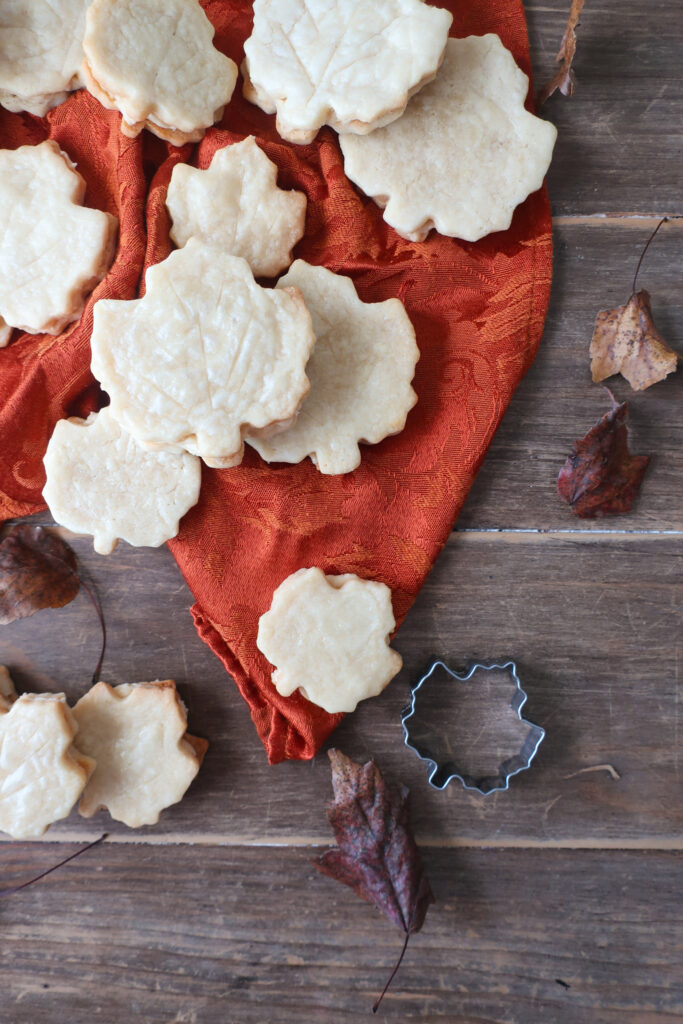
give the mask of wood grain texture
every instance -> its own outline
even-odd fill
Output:
[[[121,847],[103,845],[32,888],[5,900],[2,907],[3,1020],[19,1024],[141,1021],[145,1024],[336,1024],[371,1019],[370,1008],[389,973],[401,944],[401,933],[346,888],[318,874],[311,864],[312,850]],[[422,932],[412,937],[403,966],[377,1019],[470,1024],[671,1024],[683,1015],[683,934],[679,901],[681,861],[672,854],[519,851],[427,850],[424,861],[437,898]],[[3,884],[23,878],[27,869],[51,864],[55,847],[19,844],[0,850]]]
[[[577,54],[574,63],[578,87],[570,101],[557,93],[543,106],[542,115],[557,124],[559,136],[548,180],[554,214],[566,215],[626,212],[660,214],[681,213],[681,155],[683,140],[680,112],[683,99],[683,79],[681,75],[681,12],[679,0],[660,0],[644,5],[633,0],[595,0],[585,5],[578,34]],[[526,0],[534,74],[537,85],[551,77],[556,67],[554,62],[567,21],[570,0]]]
[[[683,552],[678,539],[664,536],[535,535],[453,534],[395,642],[406,664],[381,697],[362,703],[334,734],[331,741],[357,760],[375,756],[383,768],[412,787],[417,799],[416,825],[424,841],[528,839],[541,842],[676,840],[682,845],[683,807],[679,798],[682,724],[679,700]],[[82,562],[103,595],[110,639],[102,677],[112,683],[171,676],[177,680],[190,712],[191,732],[210,739],[211,746],[199,777],[182,804],[165,812],[159,825],[138,835],[211,835],[252,842],[327,836],[323,807],[330,794],[329,766],[323,754],[311,762],[268,766],[246,708],[222,666],[196,636],[187,611],[191,598],[168,551],[140,551],[122,545],[106,560],[94,554],[86,538],[74,542]],[[429,657],[442,656],[457,670],[470,658],[515,658],[528,694],[527,716],[547,728],[547,737],[531,769],[512,781],[510,792],[481,797],[464,791],[456,782],[440,793],[427,786],[425,765],[403,746],[400,712]],[[6,626],[0,634],[0,663],[7,663],[23,688],[64,689],[72,700],[84,691],[97,656],[98,635],[92,610],[83,596],[70,606]],[[86,836],[110,828],[104,812],[90,823],[73,816],[60,828]],[[581,768],[611,762],[622,777],[617,782],[605,772],[565,778]]]
[[[457,524],[458,528],[507,528],[652,530],[683,529],[683,375],[680,371],[637,395],[620,375],[605,381],[620,401],[629,400],[631,451],[653,455],[636,507],[629,515],[580,521],[556,496],[556,477],[576,438],[582,437],[610,405],[602,386],[592,384],[588,351],[597,311],[627,302],[639,256],[656,221],[563,222],[555,226],[555,262],[553,288],[546,327],[536,361],[519,388],[495,438]],[[683,220],[664,225],[648,251],[639,276],[639,285],[651,291],[655,319],[664,337],[683,357],[683,293],[680,286],[683,263]]]
[[[411,785],[414,814],[437,899],[381,1012],[388,1020],[458,1024],[672,1024],[683,1021],[681,727],[681,373],[632,399],[632,450],[654,454],[639,503],[631,516],[591,523],[577,519],[555,498],[555,479],[570,446],[604,411],[602,391],[590,382],[587,351],[596,311],[627,300],[635,262],[657,214],[681,214],[680,1],[590,0],[581,19],[574,99],[552,98],[543,111],[561,130],[549,182],[555,220],[555,278],[547,329],[537,361],[516,395],[452,537],[396,641],[406,668],[380,699],[364,704],[336,733],[333,741],[357,759],[374,755],[388,774]],[[314,845],[330,841],[323,807],[331,792],[328,759],[268,768],[245,706],[220,664],[196,636],[187,611],[192,599],[168,551],[121,548],[107,560],[95,555],[88,539],[74,544],[103,597],[111,639],[103,676],[113,683],[171,675],[178,679],[194,731],[212,740],[207,761],[183,803],[165,813],[158,827],[130,832],[102,815],[87,823],[75,815],[48,833],[49,843],[0,843],[0,887],[18,882],[72,850],[65,840],[112,829],[113,841],[3,904],[0,954],[3,971],[2,1024],[118,1024],[131,1019],[150,1024],[339,1024],[366,1018],[400,948],[401,937],[375,911],[310,867]],[[533,768],[512,781],[510,792],[482,798],[453,784],[442,794],[429,789],[424,766],[403,746],[399,715],[413,681],[433,653],[457,667],[471,656],[516,658],[529,699],[525,712],[548,731]],[[9,663],[21,689],[63,689],[78,698],[97,659],[97,626],[85,596],[72,605],[0,629],[0,663]],[[643,266],[640,284],[651,292],[657,324],[673,346],[683,352],[680,285],[683,227],[679,221],[662,229]],[[566,20],[569,0],[526,0],[537,85],[550,75]],[[622,400],[631,390],[618,377],[611,383]]]

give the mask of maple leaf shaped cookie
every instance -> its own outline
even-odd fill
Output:
[[[3,668],[0,704],[0,830],[18,839],[39,836],[54,822],[67,817],[82,792],[96,764],[72,745],[78,728],[64,694],[25,694],[17,699],[8,672]]]
[[[76,704],[73,713],[79,727],[79,742],[81,749],[96,759],[97,765],[79,803],[79,814],[90,818],[99,808],[106,808],[112,817],[132,828],[156,823],[162,810],[181,800],[197,773],[208,745],[205,741],[188,735],[186,711],[176,692],[173,679],[112,687],[104,682],[97,683]]]
[[[0,150],[0,316],[5,324],[32,333],[44,332],[55,335],[81,315],[85,297],[106,274],[113,256],[117,219],[109,214],[81,206],[87,186],[56,142],[49,140],[35,146],[22,146],[15,150]]]
[[[323,474],[349,473],[359,465],[361,458],[358,440],[374,444],[403,429],[409,411],[418,399],[411,384],[419,354],[412,325],[400,300],[395,298],[379,303],[364,303],[358,297],[351,279],[297,259],[286,276],[278,282],[278,287],[295,286],[300,289],[312,317],[316,343],[307,367],[311,388],[293,425],[285,431],[269,438],[247,439],[266,461],[297,463],[308,455]]]
[[[66,99],[70,91],[82,87],[79,72],[83,57],[82,42],[85,25],[85,14],[90,0],[59,0],[58,5],[52,0],[3,0],[0,15],[0,105],[12,111],[26,111],[42,117],[52,108]]]
[[[103,300],[95,304],[92,340],[92,370],[111,397],[111,414],[142,443],[176,446],[223,465],[238,465],[243,455],[243,436],[248,432],[290,423],[310,385],[304,369],[315,340],[309,314],[298,289],[264,289],[257,285],[246,262],[194,238],[146,273],[146,296],[134,301]]]
[[[378,695],[402,667],[402,657],[388,646],[388,639],[395,626],[390,589],[383,583],[361,579],[354,574],[326,575],[318,568],[305,568],[289,576],[274,592],[271,608],[259,620],[257,647],[276,668],[271,677],[278,692],[287,697],[299,688],[304,697],[331,713],[353,711],[361,700]]]
[[[197,0],[95,0],[87,10],[82,75],[88,89],[104,106],[122,112],[122,133],[134,138],[144,128],[175,145],[200,140],[208,127],[220,119],[234,89],[237,76],[237,65],[213,46],[214,28]]]
[[[94,535],[94,549],[101,554],[111,554],[120,538],[135,546],[159,546],[178,533],[180,519],[198,500],[201,478],[201,461],[188,453],[154,450],[143,447],[114,420],[109,409],[104,409],[85,420],[75,418],[58,422],[50,440],[44,460],[47,479],[43,495],[55,520],[74,532]]]
[[[217,150],[207,170],[199,170],[182,163],[174,166],[168,190],[166,205],[172,220],[171,237],[177,246],[183,247],[192,235],[247,260],[255,276],[274,277],[290,264],[292,248],[304,234],[306,198],[302,192],[281,190],[276,185],[277,169],[251,136],[237,144]]]
[[[310,143],[324,123],[342,132],[366,133],[401,116],[410,97],[434,77],[441,62],[452,18],[448,11],[427,5],[420,0],[378,0],[360,4],[355,0],[254,0],[254,31],[245,44],[245,60],[242,67],[245,97],[268,113],[277,113],[277,130],[282,137],[293,143]]]
[[[555,127],[524,110],[529,81],[495,34],[448,40],[444,61],[435,80],[414,97],[401,119],[362,138],[346,134],[339,137],[346,174],[359,188],[384,208],[384,219],[399,235],[413,241],[422,241],[434,226],[440,234],[475,241],[491,232],[508,229],[516,206],[541,186],[550,162],[557,133]]]

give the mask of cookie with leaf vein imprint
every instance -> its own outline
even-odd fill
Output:
[[[66,99],[71,91],[81,88],[80,70],[83,57],[82,43],[85,26],[85,16],[90,0],[3,0],[0,10],[0,105],[11,111],[26,111],[40,117]]]
[[[143,444],[183,449],[221,466],[241,463],[245,433],[272,431],[290,424],[310,386],[305,367],[315,340],[309,313],[298,288],[265,289],[256,284],[246,261],[192,237],[185,246],[146,272],[146,296],[133,301],[103,300],[95,304],[92,339],[92,371],[111,397],[111,415]]]
[[[96,763],[73,745],[78,729],[77,723],[67,704],[65,694],[24,694],[17,699],[9,674],[4,667],[0,673],[2,683],[0,705],[0,829],[16,839],[31,838],[42,835],[51,824],[68,816],[94,770]]]
[[[322,125],[327,124],[339,131],[364,134],[401,116],[410,97],[434,77],[443,57],[452,16],[448,11],[414,0],[378,0],[360,4],[355,0],[255,0],[253,33],[245,44],[245,60],[242,66],[245,97],[268,113],[276,113],[278,134],[292,143],[311,143]]]
[[[188,735],[186,708],[178,696],[173,679],[112,686],[104,682],[97,683],[76,704],[73,715],[78,724],[81,749],[96,760],[96,767],[79,803],[79,814],[89,818],[101,808],[106,808],[112,817],[133,828],[156,823],[162,810],[181,800],[197,773],[208,745],[207,741]]]
[[[192,235],[247,260],[255,276],[274,277],[290,264],[292,247],[303,237],[307,202],[304,193],[279,189],[276,184],[277,167],[258,146],[252,135],[241,142],[216,151],[207,170],[200,170],[181,163],[174,166],[167,194],[166,205],[172,220],[171,237],[177,246],[183,247]]]
[[[362,460],[358,441],[375,444],[403,429],[409,411],[418,399],[411,385],[419,355],[413,327],[402,303],[396,298],[376,303],[365,303],[360,300],[351,279],[298,259],[276,287],[296,286],[301,291],[312,318],[316,344],[307,367],[311,388],[293,425],[282,433],[264,438],[246,438],[267,462],[297,463],[309,456],[320,471],[326,474],[342,474],[354,470]]]
[[[515,208],[541,186],[550,162],[557,133],[553,125],[531,114],[524,107],[529,81],[495,34],[448,40],[445,59],[436,78],[413,99],[401,119],[362,138],[346,134],[339,137],[347,177],[384,209],[384,220],[407,240],[422,241],[433,227],[441,234],[474,242],[489,233],[509,228]]]
[[[201,464],[199,459],[187,453],[148,449],[141,445],[116,422],[106,407],[101,412],[91,414],[87,420],[74,418],[57,422],[44,459],[47,480],[43,495],[56,522],[75,532],[93,535],[95,550],[101,554],[111,554],[120,538],[135,546],[159,546],[178,533],[180,519],[198,500],[201,478]]]
[[[35,146],[26,145],[14,150],[0,150],[0,327],[0,346],[9,340],[11,326],[32,333],[59,334],[66,325],[80,317],[86,296],[106,274],[113,258],[118,222],[113,215],[82,206],[87,184],[54,140],[47,140]]]
[[[297,689],[310,701],[330,713],[352,712],[360,701],[379,694],[401,669],[402,657],[389,646],[389,637],[395,626],[390,590],[385,584],[360,578],[354,574],[325,575],[321,568],[303,568],[287,577],[274,592],[270,610],[259,618],[257,647],[275,667],[271,678],[278,692],[287,698]]]
[[[88,7],[83,45],[85,57],[81,73],[87,88],[107,108],[121,111],[122,117],[121,132],[134,138],[144,128],[175,145],[199,141],[209,127],[220,119],[234,89],[237,76],[237,65],[213,46],[214,28],[197,0],[96,0]]]

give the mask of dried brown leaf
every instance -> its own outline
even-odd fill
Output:
[[[76,559],[72,550],[62,539],[39,526],[19,523],[0,543],[0,624],[6,624],[31,615],[44,608],[58,608],[70,603],[76,596],[80,588]]]
[[[553,77],[541,87],[536,96],[536,105],[538,109],[558,89],[564,96],[572,96],[575,88],[575,77],[572,66],[576,51],[577,40],[576,33],[585,0],[572,0],[568,22],[556,60],[560,66]]]
[[[626,513],[630,510],[637,496],[650,460],[650,456],[632,456],[629,450],[627,429],[628,403],[618,404],[606,387],[613,408],[599,420],[584,438],[575,442],[572,451],[558,477],[557,488],[560,498],[569,504],[576,515],[584,519]]]
[[[656,328],[652,317],[649,293],[643,289],[632,295],[627,304],[598,313],[590,348],[592,380],[598,382],[620,372],[635,391],[644,390],[676,370],[678,356],[666,343]]]
[[[407,787],[389,787],[373,760],[361,766],[334,749],[329,751],[332,768],[334,799],[327,807],[327,814],[334,831],[338,846],[323,853],[313,862],[320,871],[349,886],[362,898],[374,904],[395,924],[406,933],[406,942],[398,962],[384,990],[388,987],[401,961],[409,935],[421,929],[429,905],[434,899],[410,825]]]

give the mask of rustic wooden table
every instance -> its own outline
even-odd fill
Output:
[[[387,1020],[465,1024],[657,1024],[683,1020],[682,825],[679,717],[683,436],[681,373],[632,399],[632,449],[654,454],[636,511],[628,516],[594,522],[577,521],[555,497],[555,477],[571,445],[607,407],[604,393],[590,382],[587,348],[597,310],[626,301],[639,251],[660,215],[681,213],[681,0],[589,0],[582,23],[574,99],[552,98],[545,110],[561,130],[549,182],[554,214],[556,261],[552,304],[539,357],[515,397],[453,535],[396,641],[406,667],[381,698],[366,703],[336,732],[333,742],[358,760],[374,755],[384,770],[411,786],[417,831],[437,900],[380,1012]],[[401,936],[371,907],[314,870],[310,858],[331,839],[323,808],[331,790],[327,757],[269,768],[242,700],[215,658],[196,636],[187,611],[192,599],[168,551],[119,548],[108,560],[97,557],[86,539],[74,545],[104,597],[110,640],[103,676],[113,684],[165,674],[178,679],[195,732],[212,740],[203,770],[182,804],[164,813],[160,826],[131,833],[102,814],[88,823],[74,815],[39,844],[7,843],[0,846],[1,885],[11,885],[107,828],[110,841],[26,891],[2,901],[0,923],[3,976],[2,1024],[121,1022],[208,1024],[334,1024],[366,1018],[401,945]],[[432,652],[461,665],[467,656],[516,658],[529,696],[528,713],[548,734],[530,771],[513,781],[510,791],[482,798],[454,784],[442,793],[427,788],[424,767],[403,745],[399,714],[418,671]],[[83,692],[83,666],[95,663],[98,638],[87,601],[81,596],[71,607],[1,629],[0,662],[10,664],[20,688]],[[641,271],[661,330],[680,350],[683,343],[683,220],[663,227]],[[563,28],[568,0],[529,0],[527,7],[537,77],[547,78]],[[622,399],[631,391],[619,377],[613,388]],[[608,763],[615,772],[581,770]]]

